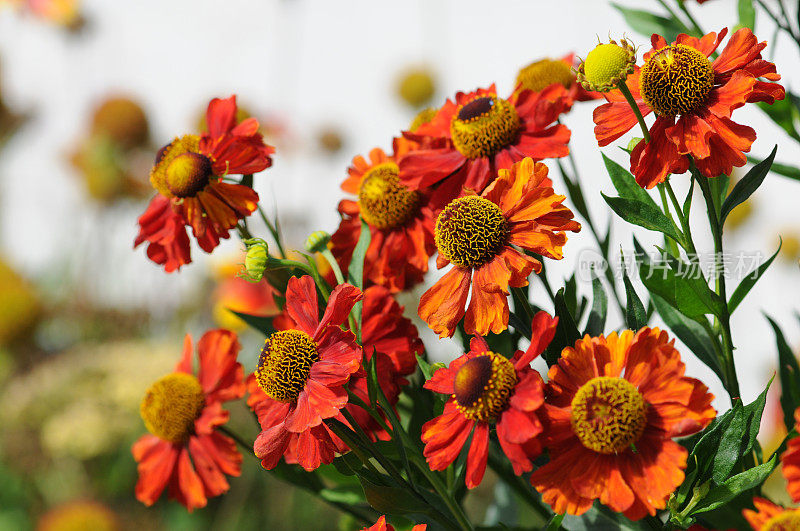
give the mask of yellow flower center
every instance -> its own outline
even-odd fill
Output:
[[[515,140],[520,127],[520,119],[513,105],[506,100],[493,96],[481,96],[459,107],[457,114],[453,118],[450,125],[451,136],[455,147],[464,156],[471,159],[492,156]]]
[[[467,419],[488,422],[494,421],[507,406],[509,399],[518,380],[515,369],[509,360],[502,356],[492,352],[487,352],[468,361],[456,372],[453,397],[457,408]]]
[[[168,198],[177,197],[181,198],[194,196],[208,185],[213,176],[212,165],[212,160],[199,152],[199,137],[195,135],[186,135],[175,139],[169,144],[161,148],[156,155],[155,165],[151,171],[150,178],[151,183],[158,192]]]
[[[646,425],[647,403],[634,385],[623,378],[602,376],[591,379],[579,389],[572,401],[571,423],[573,431],[586,448],[602,454],[613,454],[621,452],[635,444],[641,436]]]
[[[537,92],[541,91],[551,85],[558,83],[568,88],[574,83],[575,79],[570,66],[561,60],[543,59],[532,63],[519,71],[516,81],[522,88]]]
[[[364,220],[372,226],[381,229],[389,229],[404,224],[416,211],[419,204],[419,193],[410,190],[399,182],[399,169],[396,163],[390,162],[385,162],[370,169],[362,178],[359,191],[359,203]]]
[[[761,529],[763,531],[800,531],[800,510],[786,510],[767,521]]]
[[[308,334],[299,330],[292,329],[275,332],[266,341],[261,353],[256,371],[256,378],[259,386],[264,392],[275,400],[282,402],[291,402],[295,401],[304,387],[310,372],[311,366],[320,359],[316,344]]]
[[[166,169],[166,185],[175,196],[181,198],[194,196],[208,185],[212,171],[210,159],[202,154],[188,152],[190,153],[184,153],[174,158]]]
[[[431,99],[435,92],[435,82],[432,75],[428,70],[422,68],[409,71],[403,75],[399,82],[397,89],[399,96],[407,103],[412,106],[416,107],[424,104]]]
[[[642,97],[655,113],[662,116],[671,116],[688,113],[697,109],[704,104],[714,82],[714,73],[711,63],[703,53],[687,45],[677,44],[665,47],[654,53],[643,66],[640,73],[640,85]]]
[[[412,133],[417,131],[419,127],[430,122],[437,115],[438,109],[431,107],[423,109],[415,116],[410,125],[409,130]]]
[[[620,79],[625,77],[630,65],[630,52],[617,44],[607,43],[598,45],[588,54],[584,63],[584,74],[587,81],[593,85],[600,86],[615,85]]]
[[[206,397],[199,382],[195,376],[180,372],[175,372],[162,377],[149,387],[140,405],[140,414],[149,432],[163,440],[174,443],[184,442],[192,432],[194,423],[202,411]]]
[[[480,196],[468,196],[454,199],[439,214],[435,228],[435,240],[439,253],[457,266],[475,268],[492,259],[506,243],[508,234],[508,226],[504,214],[496,204]]]

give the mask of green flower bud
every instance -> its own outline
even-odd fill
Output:
[[[321,252],[327,248],[327,245],[331,238],[330,234],[324,231],[315,231],[307,238],[305,245],[306,250],[313,253]]]
[[[639,142],[643,140],[641,137],[635,137],[630,140],[626,149],[630,152],[631,151],[637,146]]]
[[[263,240],[257,239],[247,241],[247,251],[245,259],[245,278],[257,282],[261,280],[265,271],[269,260],[268,245]]]

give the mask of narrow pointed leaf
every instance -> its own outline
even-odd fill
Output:
[[[782,239],[781,239],[777,250],[768,260],[759,266],[751,273],[750,273],[741,281],[732,294],[728,303],[729,312],[732,314],[734,311],[753,287],[761,276],[765,273],[779,253],[782,246]]]
[[[763,161],[759,163],[749,170],[745,176],[736,184],[731,192],[727,197],[721,207],[720,222],[723,223],[730,212],[737,206],[749,198],[759,187],[768,173],[773,162],[777,151],[777,144],[769,156]]]

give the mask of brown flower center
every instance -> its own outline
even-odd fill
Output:
[[[477,267],[489,261],[500,251],[507,241],[508,225],[505,216],[497,204],[478,196],[467,196],[453,200],[442,211],[438,217],[435,229],[435,242],[440,253],[451,262],[462,267]]]
[[[398,177],[399,171],[397,164],[390,162],[386,162],[370,169],[362,178],[359,191],[359,203],[364,220],[372,226],[381,229],[389,229],[402,225],[416,213],[419,203],[419,193],[411,190],[401,184]]]
[[[450,125],[451,136],[455,147],[461,154],[470,159],[492,156],[515,140],[520,127],[520,120],[515,108],[509,101],[493,96],[481,96],[459,107],[457,114],[453,118]]]
[[[640,86],[643,99],[658,115],[667,116],[689,113],[701,107],[705,102],[714,82],[714,73],[711,63],[703,53],[691,47],[681,44],[675,44],[660,49],[651,56],[640,71]]]
[[[275,332],[266,341],[261,353],[255,373],[258,385],[267,395],[280,402],[292,402],[296,400],[305,385],[310,373],[311,366],[320,359],[316,343],[307,333],[292,329]]]
[[[186,373],[176,372],[167,375],[153,383],[147,391],[140,405],[140,414],[149,432],[163,440],[174,443],[184,442],[192,432],[195,421],[202,411],[205,401],[205,396],[199,382],[195,376]]]
[[[471,420],[489,422],[494,421],[507,406],[509,399],[518,380],[515,369],[509,360],[502,356],[492,352],[487,352],[465,362],[455,375],[454,392],[453,397],[460,412],[467,418]]]
[[[199,153],[188,152],[177,156],[170,163],[166,170],[166,185],[175,196],[181,198],[194,196],[206,187],[210,181],[210,177],[213,175],[211,162],[209,158]]]
[[[613,454],[621,452],[635,444],[641,436],[646,425],[647,404],[637,388],[631,383],[623,378],[602,376],[593,378],[580,387],[572,401],[571,423],[573,431],[586,448],[602,454]]]

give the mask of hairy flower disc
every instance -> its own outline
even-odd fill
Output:
[[[619,82],[625,80],[629,74],[633,72],[635,67],[635,51],[629,43],[623,39],[619,45],[615,41],[598,45],[590,52],[580,67],[578,78],[587,90],[608,91],[616,87]]]
[[[188,197],[197,193],[207,185],[212,175],[210,158],[199,153],[199,137],[195,135],[185,135],[174,139],[170,144],[161,148],[156,155],[155,164],[150,173],[150,180],[153,187],[162,195],[169,198],[178,197]]]
[[[481,96],[459,107],[458,111],[451,121],[450,130],[453,143],[456,149],[464,156],[471,159],[492,156],[515,140],[520,128],[520,119],[513,104],[504,99],[493,96]]]
[[[393,228],[403,224],[413,216],[419,205],[419,193],[409,189],[399,182],[399,167],[393,162],[387,162],[371,168],[362,178],[358,196],[358,200],[364,220],[372,226],[381,229]]]
[[[602,454],[613,454],[621,452],[637,442],[641,436],[646,425],[647,403],[634,385],[623,378],[603,376],[593,378],[579,388],[571,403],[571,423],[573,431],[584,446],[589,449]]]
[[[275,400],[282,402],[291,402],[295,401],[304,387],[309,376],[311,366],[320,359],[316,344],[308,334],[299,330],[291,329],[273,333],[266,341],[260,356],[255,374],[259,387],[267,394]]]
[[[662,48],[654,53],[643,66],[640,73],[640,87],[643,100],[660,116],[671,116],[688,113],[697,109],[704,104],[714,82],[714,73],[711,63],[703,53],[691,47],[681,44],[676,44]]]
[[[203,154],[187,152],[177,156],[171,162],[166,170],[166,184],[170,191],[177,197],[181,198],[194,196],[208,185],[213,174],[211,160]]]
[[[537,92],[541,91],[551,85],[558,83],[567,88],[576,80],[568,64],[561,60],[543,59],[530,64],[521,69],[517,76],[516,83],[525,89]]]
[[[509,360],[498,354],[491,352],[487,352],[465,362],[456,374],[455,379],[453,397],[457,408],[467,419],[486,422],[494,421],[507,406],[512,392],[518,380],[515,368]]]
[[[205,396],[198,380],[195,376],[181,372],[176,372],[165,376],[153,383],[147,391],[140,405],[140,413],[146,427],[150,433],[163,440],[174,443],[184,442],[192,432],[194,422],[202,411],[205,401]]]
[[[439,214],[435,229],[435,243],[440,253],[451,262],[461,267],[477,267],[490,260],[500,251],[507,241],[508,231],[508,224],[502,211],[496,204],[482,197],[476,196],[467,196],[453,200]]]
[[[796,531],[800,530],[800,510],[786,510],[767,521],[761,529],[761,531]]]

